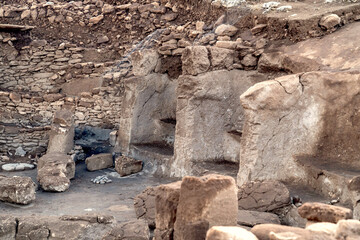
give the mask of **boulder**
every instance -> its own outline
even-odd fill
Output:
[[[125,176],[140,172],[142,170],[143,166],[143,162],[139,160],[136,160],[132,158],[124,156],[119,156],[121,157],[116,158],[115,163],[115,169],[120,175],[121,176]]]
[[[264,181],[254,181],[248,182],[239,187],[238,194],[238,206],[240,210],[252,210],[264,212],[270,212],[283,207],[290,205],[290,195],[289,191],[286,186],[282,183],[278,181],[270,180]]]
[[[238,101],[240,95],[255,83],[264,79],[263,75],[248,71],[233,70],[229,71],[225,70],[218,70],[196,76],[182,76],[178,77],[176,124],[174,150],[174,157],[170,162],[170,175],[175,176],[182,176],[201,173],[201,166],[193,166],[206,162],[215,163],[220,161],[239,162],[239,157],[240,140],[244,119],[244,115],[243,110]]]
[[[136,217],[139,219],[144,219],[147,221],[150,228],[155,228],[155,218],[156,214],[155,205],[156,192],[154,187],[147,187],[145,190],[134,198],[134,206]]]
[[[183,74],[186,75],[198,75],[198,74],[206,72],[209,68],[210,66],[210,62],[208,56],[208,51],[206,47],[204,46],[188,46],[190,47],[186,47],[182,54],[181,61],[182,59],[182,66]]]
[[[113,157],[111,153],[103,153],[99,154],[93,155],[87,158],[86,158],[85,162],[88,170],[90,171],[94,171],[111,167],[113,166]]]
[[[237,191],[234,179],[232,177],[212,174],[201,177],[196,177],[188,176],[183,178],[180,190],[180,197],[176,215],[176,219],[174,227],[174,239],[178,240],[187,239],[185,240],[197,239],[201,239],[205,238],[207,230],[211,227],[216,226],[236,226],[237,218]]]
[[[73,149],[74,143],[75,128],[73,124],[73,113],[68,110],[64,109],[65,110],[60,110],[55,112],[54,116],[53,121],[49,135],[49,141],[47,151],[47,153],[54,153],[58,152],[61,153],[65,153],[65,154],[69,152]]]
[[[247,230],[243,228],[239,227],[219,226],[215,226],[211,228],[207,232],[206,236],[206,240],[230,240],[228,239],[235,240],[258,240],[258,239],[254,234]]]
[[[75,174],[75,162],[70,158],[72,157],[63,153],[51,153],[43,155],[38,161],[38,170],[37,179],[40,185],[45,191],[49,191],[62,192],[68,189],[70,185],[70,179],[74,178]]]
[[[155,203],[156,215],[155,222],[156,220],[156,228],[154,232],[154,236],[156,240],[172,240],[174,229],[174,225],[175,223],[178,204],[179,202],[180,194],[181,180],[173,183],[161,185],[157,187],[155,191],[156,193]]]
[[[150,234],[148,224],[145,220],[134,220],[136,221],[132,221],[117,225],[111,230],[112,231],[103,238],[103,240],[124,240],[128,239],[141,240],[149,240],[150,238]]]
[[[35,200],[36,196],[35,195],[36,184],[34,183],[30,177],[22,177],[18,176],[10,177],[0,176],[0,200],[6,202],[18,204],[24,204],[22,205],[28,204]]]
[[[302,206],[298,208],[298,211],[301,217],[306,218],[308,221],[323,222],[337,223],[339,220],[348,219],[352,218],[352,210],[347,208],[331,205],[321,203],[313,202],[307,202],[302,205]]]
[[[137,51],[131,54],[131,62],[133,67],[132,71],[135,76],[145,76],[153,72],[157,64],[159,57],[158,53],[154,50],[150,50],[144,49],[146,50]]]
[[[238,213],[237,224],[243,226],[252,227],[259,224],[271,223],[272,224],[280,224],[280,220],[278,216],[275,214],[271,213],[254,211],[244,210],[239,210]]]
[[[216,34],[219,36],[230,36],[230,37],[236,34],[238,30],[239,29],[234,26],[226,24],[222,24],[220,25],[216,28],[215,33]]]
[[[341,19],[338,15],[334,14],[330,14],[325,16],[324,16],[320,19],[319,24],[323,29],[328,30],[332,30],[341,23]]]

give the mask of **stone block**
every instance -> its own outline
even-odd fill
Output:
[[[18,176],[10,177],[0,176],[0,200],[6,202],[25,205],[30,203],[35,200],[36,196],[35,195],[36,184],[34,183],[30,177],[22,177]]]
[[[215,174],[201,177],[194,177],[188,176],[183,178],[181,185],[179,203],[177,208],[176,221],[174,227],[174,240],[182,240],[201,239],[205,238],[208,228],[215,226],[236,226],[237,218],[237,191],[234,179],[228,176],[216,175]]]
[[[320,203],[314,202],[307,202],[302,205],[302,206],[298,208],[298,211],[301,217],[305,218],[310,221],[321,222],[327,222],[336,223],[340,220],[347,219],[351,219],[353,215],[352,210],[347,208]]]
[[[238,194],[238,205],[240,210],[253,210],[263,212],[268,212],[290,205],[290,195],[289,191],[286,186],[282,183],[278,181],[268,180],[264,181],[256,181],[248,182],[239,187]]]
[[[63,153],[51,153],[43,155],[38,161],[38,170],[37,179],[41,187],[46,191],[62,192],[68,189],[70,185],[70,179],[74,178],[75,174],[75,162],[70,158],[72,157]]]
[[[120,175],[121,176],[125,176],[133,174],[141,171],[143,166],[143,162],[142,161],[133,159],[129,157],[123,156],[119,156],[115,161],[115,169]]]
[[[156,228],[154,234],[155,240],[172,240],[175,222],[176,218],[177,208],[179,202],[180,194],[181,181],[172,183],[158,186],[155,190],[156,196],[155,200],[156,218],[155,217],[156,224]]]
[[[111,153],[101,153],[103,154],[98,154],[90,156],[91,157],[86,158],[85,162],[88,170],[90,171],[94,171],[103,169],[108,168],[113,166],[113,157]]]
[[[134,198],[134,205],[136,217],[140,219],[144,219],[147,221],[150,228],[155,228],[155,217],[156,213],[155,206],[155,200],[156,196],[154,187],[147,187],[145,190]]]
[[[209,68],[210,66],[210,62],[208,56],[208,51],[206,47],[202,46],[189,46],[191,47],[186,47],[182,54],[182,66],[183,74],[186,75],[198,75],[198,74],[206,72]]]
[[[206,240],[230,240],[228,239],[235,240],[258,240],[258,239],[254,234],[249,231],[245,229],[240,227],[218,226],[214,226],[208,230],[206,237]]]

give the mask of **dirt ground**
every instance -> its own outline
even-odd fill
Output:
[[[136,219],[135,213],[133,205],[133,200],[136,195],[140,193],[148,186],[156,186],[160,184],[176,181],[176,179],[154,178],[150,173],[144,172],[126,177],[120,177],[112,168],[91,172],[87,171],[85,163],[82,162],[76,165],[76,172],[75,179],[71,180],[71,186],[67,191],[60,193],[45,192],[40,189],[36,193],[36,200],[31,204],[27,206],[22,206],[0,202],[0,213],[16,216],[43,215],[45,216],[80,215],[91,213],[98,213],[112,215],[119,222],[125,222]],[[1,172],[2,175],[9,176],[29,176],[36,182],[37,169],[19,172]],[[106,175],[113,182],[102,185],[93,183],[89,180],[102,175]]]

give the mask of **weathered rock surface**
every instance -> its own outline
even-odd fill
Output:
[[[69,239],[73,240],[78,239],[92,239],[97,235],[99,239],[112,229],[111,221],[101,221],[101,219],[104,219],[104,216],[92,216],[94,217],[85,216],[67,217],[67,219],[63,217],[60,218],[56,217],[39,217],[33,218],[35,217],[21,217],[17,218],[18,224],[16,235],[16,239]]]
[[[327,222],[336,223],[340,220],[353,218],[352,217],[352,210],[347,208],[336,206],[320,203],[315,203],[306,202],[308,203],[304,203],[301,207],[298,208],[299,215],[305,218],[310,221],[321,222]]]
[[[272,224],[280,224],[280,220],[278,216],[275,214],[271,213],[254,211],[244,210],[239,210],[238,213],[237,224],[243,226],[252,227],[259,224],[271,223]]]
[[[154,187],[147,187],[141,194],[137,195],[134,199],[134,205],[135,211],[137,218],[141,219],[145,219],[148,223],[150,228],[155,228],[155,219],[156,213],[155,204],[156,192]]]
[[[327,30],[332,30],[341,23],[341,19],[338,15],[334,14],[330,14],[321,18],[319,22],[319,25],[323,28]]]
[[[218,26],[215,31],[215,35],[216,34],[220,36],[230,36],[230,37],[236,34],[238,30],[239,29],[234,26],[226,24],[221,24],[223,25]]]
[[[312,71],[334,69],[348,69],[360,67],[360,60],[356,57],[360,51],[360,44],[358,40],[358,33],[360,29],[360,23],[354,23],[320,39],[315,38],[300,42],[293,45],[281,47],[277,49],[272,49],[271,52],[266,52],[260,57],[258,68],[262,71],[285,71],[293,73],[307,72]],[[325,45],[327,50],[328,51],[323,51]]]
[[[240,210],[254,210],[262,212],[269,212],[280,208],[286,206],[290,205],[290,195],[289,191],[285,185],[278,181],[268,180],[266,181],[254,181],[248,182],[239,187],[238,194],[238,204]]]
[[[156,216],[155,220],[156,222],[156,228],[154,232],[154,236],[156,240],[169,240],[173,239],[174,226],[176,218],[178,203],[179,203],[180,193],[181,181],[172,183],[158,186],[155,190],[156,192],[155,202]]]
[[[120,175],[121,176],[125,176],[133,174],[141,171],[143,167],[143,162],[139,160],[136,160],[132,158],[124,156],[119,156],[121,157],[116,158],[115,163],[115,169]]]
[[[59,152],[60,153],[67,153],[71,151],[74,145],[74,132],[73,117],[73,113],[65,109],[55,112],[52,125],[51,130],[49,134],[49,142],[47,150],[47,153]]]
[[[34,183],[30,177],[21,177],[17,176],[11,177],[0,176],[0,199],[1,201],[13,203],[18,204],[28,204],[35,200],[36,196],[35,197],[35,192],[36,184]]]
[[[337,227],[335,231],[335,238],[338,239],[342,240],[345,239],[360,239],[360,221],[358,220],[341,220],[337,223]]]
[[[236,226],[237,212],[237,193],[234,179],[228,176],[214,175],[208,175],[203,177],[192,177],[188,176],[183,178],[181,185],[179,203],[177,208],[176,221],[174,227],[174,239],[179,240],[183,239],[189,240],[194,239],[205,238],[208,229],[213,226]]]
[[[134,52],[131,56],[131,62],[133,67],[132,71],[135,76],[145,76],[151,73],[155,69],[159,57],[158,53],[154,50],[141,50],[143,51],[138,51]]]
[[[244,120],[244,115],[242,107],[238,103],[239,96],[255,83],[263,80],[263,76],[252,72],[248,72],[237,70],[225,71],[227,70],[219,70],[195,76],[182,75],[178,80],[177,97],[176,128],[174,150],[174,158],[171,163],[171,175],[178,176],[186,176],[199,169],[198,167],[193,167],[193,164],[200,163],[206,161],[214,162],[223,161],[238,162],[239,158],[240,138]]]
[[[358,154],[358,135],[355,126],[347,123],[359,121],[356,110],[359,100],[357,96],[360,92],[359,83],[359,71],[329,72],[312,72],[299,75],[291,75],[260,83],[253,86],[241,96],[241,101],[245,111],[246,118],[240,148],[240,166],[238,176],[238,182],[239,186],[250,180],[257,180],[272,179],[309,184],[323,194],[333,198],[339,197],[342,202],[350,201],[354,203],[355,197],[357,193],[348,189],[348,175],[359,169],[359,164],[354,160]]]
[[[101,239],[106,240],[125,240],[129,239],[140,240],[149,240],[150,238],[150,234],[148,224],[145,220],[135,220],[137,221],[132,221],[121,224],[118,225],[114,227],[108,235]]]
[[[270,224],[260,224],[262,225],[257,225],[251,229],[251,232],[260,240],[268,240],[277,239],[282,240],[287,238],[284,237],[291,237],[296,240],[332,240],[332,235],[330,235],[324,232],[317,232],[308,230],[301,228],[292,227],[280,225]]]
[[[90,156],[91,157],[86,158],[85,162],[88,170],[90,171],[94,171],[111,167],[113,166],[113,157],[111,153],[101,153],[103,154],[98,154]]]
[[[70,179],[74,178],[75,174],[75,162],[70,158],[72,157],[63,153],[49,153],[40,158],[38,162],[38,172],[37,179],[40,185],[45,191],[49,191],[62,192],[68,189],[70,185]]]
[[[121,115],[116,148],[126,156],[132,157],[141,160],[147,160],[137,154],[138,151],[149,148],[164,154],[172,154],[173,143],[175,128],[174,121],[176,118],[176,96],[175,92],[176,86],[176,82],[169,79],[166,74],[151,74],[144,77],[137,77],[129,78],[124,80],[125,90],[122,107],[122,113]]]
[[[194,75],[194,76],[205,72],[209,69],[210,65],[210,62],[208,56],[208,51],[206,47],[204,46],[194,46],[190,47],[186,47],[182,54],[182,66],[183,74],[186,75]]]
[[[211,228],[207,232],[206,236],[206,240],[227,240],[229,239],[234,240],[258,240],[258,239],[254,234],[247,230],[243,228],[239,227],[229,227],[219,226],[215,226]]]
[[[16,226],[17,224],[15,218],[7,216],[0,216],[0,227],[1,225],[0,232],[0,239],[8,240],[12,240],[15,239],[16,233]]]

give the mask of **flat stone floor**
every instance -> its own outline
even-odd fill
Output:
[[[178,179],[158,178],[154,177],[148,172],[144,171],[140,173],[125,177],[120,177],[112,168],[90,172],[86,170],[85,162],[81,162],[76,165],[76,176],[71,182],[70,188],[66,191],[62,193],[43,192],[40,188],[36,193],[36,200],[31,204],[27,206],[21,206],[0,202],[0,215],[7,214],[15,216],[44,215],[50,216],[73,215],[81,215],[91,213],[98,213],[111,215],[115,217],[118,222],[126,222],[136,218],[133,206],[133,200],[135,196],[143,191],[148,186],[156,186],[160,184],[169,183]],[[36,184],[37,169],[18,172],[1,172],[0,175],[11,176],[30,176]],[[101,175],[106,175],[113,182],[102,185],[93,183],[89,180]]]

